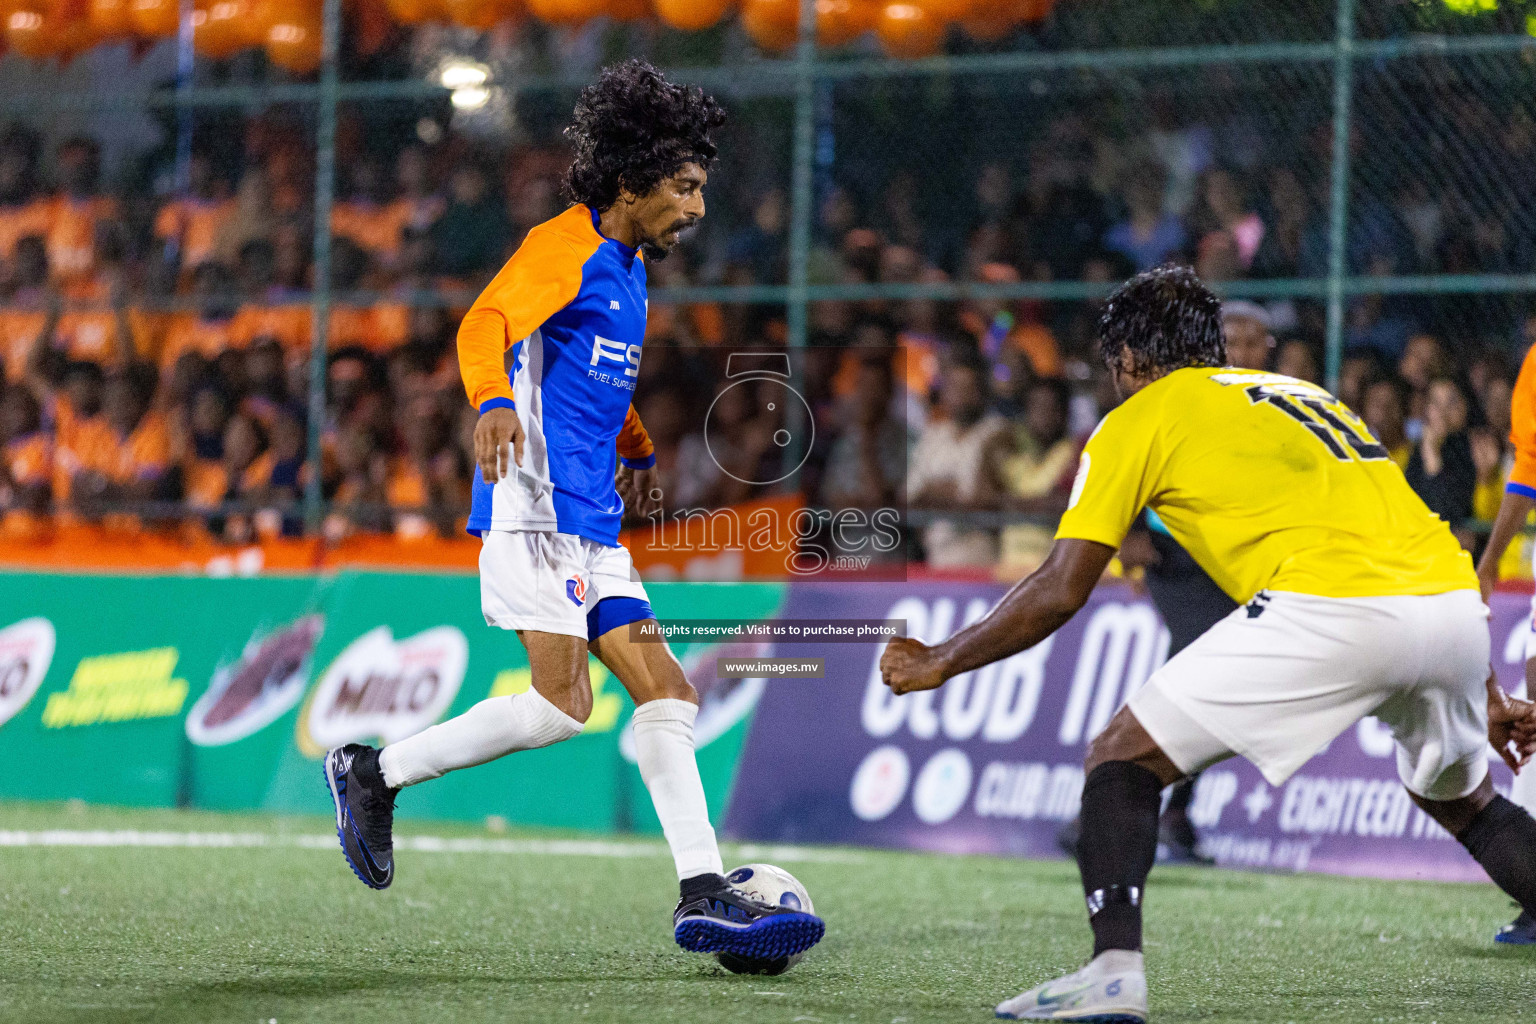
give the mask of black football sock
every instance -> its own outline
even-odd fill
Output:
[[[1114,761],[1101,764],[1088,775],[1083,789],[1078,861],[1095,942],[1094,956],[1108,950],[1140,951],[1142,944],[1142,894],[1156,854],[1161,783],[1152,771],[1130,762]]]
[[[1526,913],[1536,914],[1536,820],[1525,810],[1502,796],[1495,795],[1492,801],[1478,813],[1464,831],[1457,837],[1498,886],[1518,902]]]
[[[1172,785],[1165,811],[1182,814],[1186,813],[1191,802],[1196,782],[1199,774],[1180,780]]]
[[[680,883],[681,898],[687,900],[718,891],[726,886],[725,879],[721,875],[713,873],[705,873],[684,879]]]

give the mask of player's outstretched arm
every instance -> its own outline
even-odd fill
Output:
[[[881,660],[882,679],[896,694],[937,688],[952,677],[997,661],[1036,645],[1062,626],[1087,600],[1116,550],[1098,542],[1072,538],[1058,539],[1044,563],[1035,572],[1014,586],[984,618],[941,643],[931,647],[911,638],[891,641]]]
[[[1489,539],[1477,568],[1483,599],[1487,603],[1496,585],[1500,561],[1513,538],[1522,530],[1529,514],[1536,508],[1536,499],[1521,491],[1507,490],[1502,497],[1500,505]]]

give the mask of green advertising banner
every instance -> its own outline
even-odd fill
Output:
[[[515,635],[484,625],[474,576],[345,572],[334,576],[231,578],[0,574],[0,761],[0,798],[329,813],[319,758],[332,745],[402,739],[489,696],[526,691],[531,672]],[[618,681],[593,659],[594,710],[581,737],[449,776],[401,796],[401,816],[479,820],[496,815],[510,822],[589,829],[659,831],[626,732],[633,707]],[[739,752],[763,682],[714,678],[715,657],[752,655],[752,644],[673,646],[702,699],[697,731],[700,765],[713,814],[722,815]],[[648,589],[661,618],[725,618],[752,622],[775,615],[785,596],[779,584],[659,584]]]

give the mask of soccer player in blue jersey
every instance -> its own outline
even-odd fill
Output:
[[[645,591],[617,534],[625,506],[652,503],[657,492],[652,446],[630,403],[640,368],[647,313],[646,258],[661,259],[705,213],[703,190],[717,151],[712,135],[725,119],[720,107],[701,91],[668,83],[652,66],[635,59],[610,68],[580,96],[568,134],[576,155],[565,182],[570,208],[535,229],[465,315],[458,337],[459,362],[469,400],[480,410],[474,443],[479,469],[468,528],[484,541],[480,561],[482,609],[488,624],[517,632],[531,664],[532,686],[526,693],[483,700],[462,715],[381,749],[353,743],[327,753],[326,768],[346,860],[363,883],[382,890],[394,879],[391,835],[394,798],[400,789],[519,751],[546,746],[579,735],[592,708],[588,652],[619,678],[634,700],[633,733],[639,768],[673,854],[682,892],[673,923],[675,940],[686,949],[768,961],[802,952],[821,939],[824,923],[813,915],[757,903],[727,885],[695,758],[693,730],[699,698],[665,643],[632,640],[630,625],[654,620]]]

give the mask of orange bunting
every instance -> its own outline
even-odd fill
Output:
[[[199,53],[214,59],[225,59],[253,44],[247,26],[257,18],[252,0],[211,0],[193,14],[193,32],[194,46]]]
[[[817,43],[824,47],[836,47],[845,45],[872,28],[879,14],[879,10],[872,0],[816,0]]]
[[[731,5],[729,0],[654,0],[655,11],[660,20],[671,27],[682,30],[693,31],[707,29],[719,23],[729,11]]]
[[[564,26],[578,25],[606,13],[603,0],[528,0],[527,7],[533,16],[549,24]]]
[[[39,11],[25,8],[11,11],[6,18],[6,38],[9,49],[23,56],[33,59],[44,59],[59,54],[58,37],[50,29],[45,15]]]
[[[784,51],[794,45],[798,37],[799,6],[797,0],[745,0],[741,15],[741,22],[747,33],[760,48],[774,52]]]
[[[110,39],[126,37],[134,34],[135,28],[129,0],[92,0],[89,8],[88,17],[96,34],[103,39]]]
[[[504,5],[500,0],[442,0],[442,8],[447,20],[456,25],[481,31],[487,31],[509,16]]]
[[[135,34],[147,38],[165,38],[177,35],[179,24],[179,6],[176,0],[130,0],[130,15]]]
[[[308,74],[317,70],[321,62],[321,14],[319,5],[299,0],[274,0],[269,9],[270,13],[265,42],[268,58],[276,65],[295,74]]]
[[[650,16],[653,12],[651,0],[608,0],[606,14],[617,21],[630,22],[642,20]],[[659,2],[656,6],[656,13],[660,14],[662,6]],[[663,14],[662,20],[667,20]]]
[[[911,2],[896,2],[887,4],[880,12],[876,31],[887,53],[893,57],[916,58],[930,56],[940,52],[946,31],[945,24],[927,13],[921,6]]]

